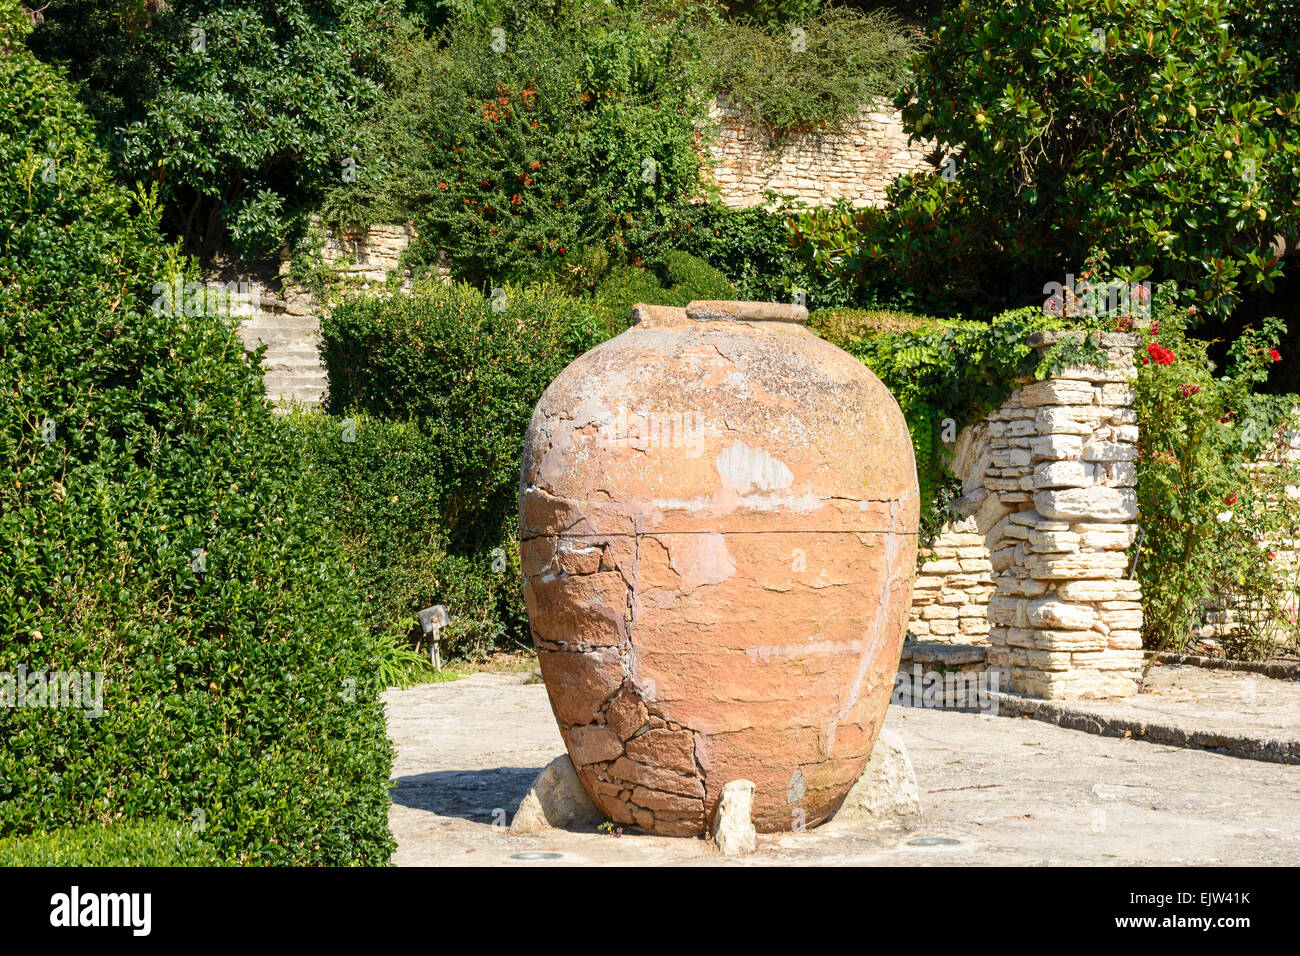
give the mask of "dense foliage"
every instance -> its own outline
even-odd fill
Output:
[[[773,195],[773,207],[727,207],[715,202],[689,207],[679,219],[673,238],[675,246],[704,260],[722,272],[734,284],[738,298],[753,301],[802,302],[811,309],[824,309],[847,305],[854,290],[853,286],[833,271],[796,254],[796,246],[789,226],[791,206]]]
[[[433,283],[411,294],[353,299],[334,311],[322,324],[322,352],[330,382],[329,411],[343,415],[361,411],[388,420],[420,421],[429,447],[425,461],[439,521],[451,554],[485,554],[506,541],[516,509],[522,443],[534,406],[545,388],[572,359],[607,337],[602,315],[593,303],[573,299],[542,287],[503,287],[490,297],[464,284]]]
[[[106,158],[91,137],[89,117],[60,73],[34,59],[21,44],[26,19],[11,0],[0,3],[0,152],[11,160],[0,170],[0,674],[16,700],[12,679],[26,669],[28,701],[38,701],[48,671],[101,674],[102,716],[83,707],[0,707],[0,834],[163,817],[193,825],[223,859],[260,863],[383,863],[393,847],[387,825],[387,783],[390,761],[370,646],[349,580],[323,530],[329,521],[264,398],[261,373],[249,362],[227,316],[160,307],[154,283],[182,275],[182,265],[157,238],[157,204],[150,194],[132,198],[113,183]]]
[[[1297,479],[1285,437],[1296,396],[1265,396],[1255,391],[1281,356],[1276,347],[1282,324],[1271,319],[1245,333],[1230,346],[1228,365],[1219,371],[1207,357],[1208,343],[1185,335],[1188,311],[1175,306],[1167,285],[1159,290],[1156,322],[1145,332],[1138,377],[1136,406],[1140,431],[1137,489],[1144,537],[1137,566],[1143,587],[1145,639],[1149,647],[1180,649],[1194,631],[1225,610],[1234,611],[1236,629],[1226,638],[1240,654],[1265,657],[1278,641],[1296,641],[1294,569],[1275,559],[1300,524],[1300,507],[1285,488]]]
[[[121,822],[108,825],[93,824],[18,837],[0,838],[0,867],[123,867],[218,866],[224,862],[212,845],[204,841],[191,822],[181,823],[164,819]]]
[[[147,4],[137,0],[64,0],[42,7],[44,20],[31,36],[31,47],[44,60],[64,66],[82,86],[83,97],[112,149],[115,173],[128,185],[140,179],[159,183],[165,227],[206,260],[228,245],[245,257],[277,248],[286,237],[291,215],[331,183],[360,175],[360,127],[369,110],[379,101],[390,72],[386,38],[400,26],[393,4],[377,0],[181,0],[171,4]]]
[[[1244,288],[1270,285],[1282,267],[1273,245],[1275,235],[1295,235],[1300,224],[1294,199],[1300,186],[1300,94],[1293,81],[1300,69],[1299,12],[1284,0],[1239,5],[1218,0],[1036,0],[1012,4],[996,0],[964,0],[943,10],[931,43],[913,62],[914,79],[898,98],[908,127],[953,156],[933,173],[904,177],[891,188],[889,210],[861,212],[844,269],[870,285],[905,285],[921,295],[944,298],[961,310],[1030,301],[1045,282],[1060,281],[1093,251],[1106,252],[1116,265],[1182,281],[1204,313],[1226,314]]]
[[[376,143],[377,153],[361,160],[379,171],[362,189],[337,188],[325,210],[327,220],[352,223],[372,221],[376,202],[407,209],[420,231],[426,259],[440,246],[452,250],[454,274],[477,284],[536,278],[587,246],[603,246],[619,258],[651,255],[662,247],[662,238],[676,210],[697,190],[700,134],[694,123],[704,117],[696,47],[701,37],[682,20],[658,24],[631,7],[601,15],[576,15],[557,21],[522,13],[495,27],[458,21],[420,49],[429,66],[407,69],[380,125],[397,131]]]
[[[512,534],[509,513],[489,516],[504,529],[482,547],[451,554],[440,505],[444,499],[440,479],[454,434],[419,419],[386,420],[359,413],[346,417],[298,412],[291,422],[319,477],[324,498],[328,501],[334,527],[363,594],[367,624],[376,637],[389,637],[395,669],[388,682],[432,675],[401,651],[422,638],[415,613],[438,603],[447,607],[451,623],[439,634],[443,657],[478,658],[514,640],[527,640],[527,628],[520,587],[519,548]]]
[[[728,102],[751,127],[777,137],[797,131],[823,132],[846,129],[867,104],[892,98],[908,77],[907,63],[917,44],[893,14],[885,11],[864,12],[850,7],[834,6],[813,15],[779,24],[723,22],[710,31],[707,49],[710,86],[726,94]]]
[[[631,307],[638,303],[683,307],[695,300],[732,300],[737,298],[736,289],[723,274],[696,257],[675,250],[667,253],[651,268],[636,266],[616,265],[601,278],[594,291],[594,297],[605,312],[607,327],[612,330],[625,327],[630,316]]]

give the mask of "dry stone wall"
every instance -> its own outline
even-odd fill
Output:
[[[913,638],[944,643],[987,644],[989,629],[986,608],[995,588],[992,564],[984,535],[980,533],[972,517],[948,525],[928,548],[919,553],[919,568],[914,584],[911,616],[908,629]]]
[[[264,343],[268,347],[263,359],[267,396],[274,402],[295,401],[314,408],[324,401],[328,381],[319,354],[320,317],[325,307],[305,289],[289,280],[289,261],[287,252],[282,254],[278,282],[247,281],[252,290],[251,316],[241,324],[240,335],[249,352]],[[344,280],[362,289],[387,283],[388,276],[401,270],[401,256],[416,234],[412,226],[380,224],[361,232],[336,235],[323,231],[322,259]],[[402,283],[409,285],[409,274]]]
[[[964,482],[963,510],[972,516],[989,549],[994,589],[988,603],[988,664],[1013,691],[1044,698],[1122,696],[1135,692],[1144,657],[1141,648],[1141,587],[1128,577],[1127,549],[1136,534],[1136,414],[1132,408],[1135,336],[1113,333],[1100,336],[1109,358],[1107,368],[1073,368],[1047,380],[1023,385],[984,424],[961,435],[953,469]],[[1057,341],[1054,333],[1037,333],[1029,343],[1042,351]]]
[[[717,99],[711,113],[718,126],[718,138],[711,148],[712,176],[724,205],[739,207],[764,205],[764,189],[795,196],[809,205],[821,205],[842,198],[857,206],[884,206],[887,186],[901,174],[932,168],[926,159],[936,146],[928,141],[910,143],[898,113],[885,100],[864,109],[852,127],[843,133],[795,133],[782,142],[742,122],[725,98]]]

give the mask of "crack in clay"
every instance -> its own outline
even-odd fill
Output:
[[[895,508],[891,507],[890,523],[892,531],[885,541],[885,568],[879,598],[877,602],[873,634],[859,662],[859,667],[849,691],[849,698],[841,707],[826,727],[825,735],[826,743],[823,757],[829,759],[833,750],[838,724],[858,701],[867,674],[876,658],[883,639],[889,606],[888,595],[895,576],[894,564],[898,554],[898,548],[902,538],[892,532],[896,522]],[[882,615],[886,615],[886,621],[881,620]]]
[[[680,530],[657,532],[618,532],[614,531],[602,532],[565,533],[566,537],[578,539],[594,539],[635,537],[658,538],[662,536],[672,536],[705,534],[738,535],[755,534],[764,535],[787,534],[812,535],[894,535],[900,537],[918,537],[919,531],[912,532],[868,529],[847,530],[843,529],[793,529],[771,530],[743,529],[724,530],[702,529],[684,529]],[[548,532],[530,535],[520,535],[520,541],[532,541],[556,536]]]

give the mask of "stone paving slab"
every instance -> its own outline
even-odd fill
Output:
[[[1157,743],[1217,750],[1240,757],[1300,765],[1300,682],[1276,679],[1253,673],[1206,669],[1201,667],[1158,665],[1151,669],[1144,692],[1127,698],[1077,701],[1041,701],[1006,695],[996,697],[1000,712],[1030,716],[1066,727],[1106,735],[1138,738]]]
[[[543,686],[521,683],[521,675],[481,674],[459,681],[387,692],[389,731],[397,746],[390,821],[399,844],[393,860],[397,865],[963,865],[1295,864],[1300,858],[1300,768],[1087,733],[1033,720],[891,706],[885,723],[905,740],[920,784],[923,817],[915,829],[882,831],[831,823],[803,833],[760,835],[757,853],[744,858],[722,858],[705,840],[563,831],[511,836],[504,827],[535,774],[563,749]],[[918,846],[910,841],[923,837],[954,839],[956,845]],[[520,860],[520,853],[557,853],[557,859]]]

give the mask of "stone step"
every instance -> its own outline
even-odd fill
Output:
[[[313,350],[268,350],[263,357],[263,367],[323,367],[318,353]]]
[[[285,312],[277,314],[263,314],[244,321],[241,325],[241,331],[284,330],[316,331],[319,327],[319,320],[317,316],[308,314],[298,314]]]
[[[263,382],[268,394],[275,392],[322,391],[328,387],[328,381],[323,377],[318,378],[266,377]]]
[[[273,404],[296,402],[315,408],[323,404],[326,392],[322,389],[272,390],[268,388],[267,397]]]

